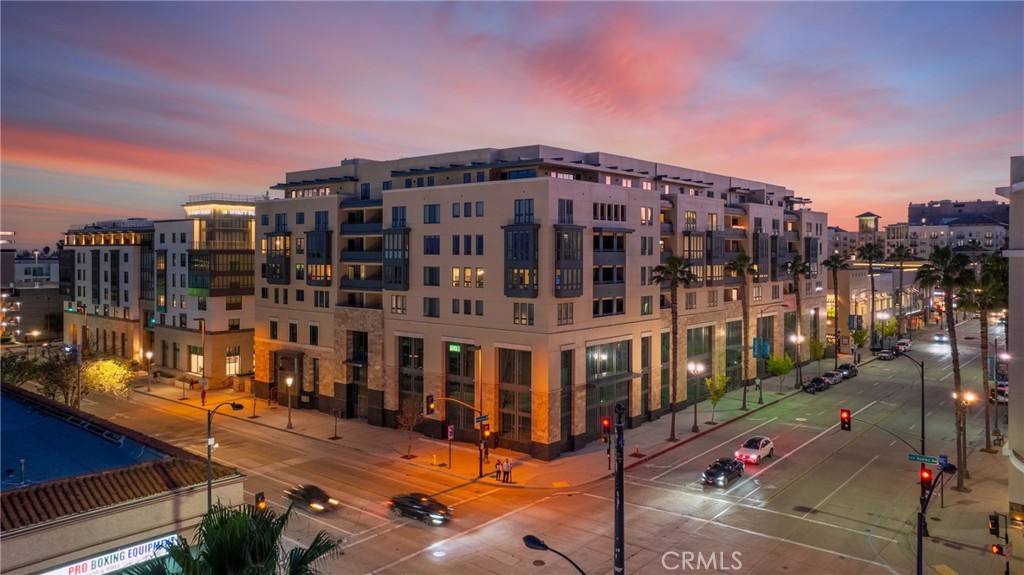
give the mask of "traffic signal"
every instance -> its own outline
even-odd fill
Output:
[[[1000,544],[993,544],[989,547],[992,553],[998,555],[1005,555],[1005,549],[1004,545]]]
[[[264,492],[256,492],[255,495],[255,507],[258,509],[265,509],[267,505]]]
[[[602,429],[602,435],[601,442],[608,442],[611,434],[611,421],[610,417],[602,417],[601,423]]]
[[[845,431],[851,431],[852,416],[850,410],[846,409],[841,409],[840,414],[840,419],[841,429]]]
[[[999,538],[1000,534],[1000,529],[999,514],[989,514],[988,519],[988,526],[990,534],[991,534]]]
[[[485,423],[481,425],[481,429],[482,435],[484,439],[489,438],[491,434],[490,425],[490,424]]]
[[[433,395],[426,395],[426,414],[429,415],[433,414],[435,411],[435,403]]]
[[[923,466],[920,470],[920,483],[922,488],[927,490],[931,490],[933,478],[931,469]]]

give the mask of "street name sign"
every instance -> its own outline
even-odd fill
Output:
[[[938,458],[935,456],[922,455],[914,453],[910,453],[908,456],[908,461],[914,462],[918,462],[932,465],[936,465],[938,462]]]
[[[489,420],[489,415],[484,414],[486,415],[482,415],[475,418],[475,422],[477,423],[481,423]]]

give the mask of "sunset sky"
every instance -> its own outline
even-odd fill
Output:
[[[5,2],[0,3],[0,160],[0,229],[16,232],[16,249],[53,246],[69,226],[125,217],[178,218],[189,194],[262,194],[291,171],[333,165],[348,157],[386,159],[476,148],[544,144],[584,151],[602,151],[787,186],[829,214],[829,223],[852,229],[855,215],[869,210],[882,216],[882,225],[906,220],[907,203],[941,199],[997,199],[993,188],[1009,184],[1009,156],[1024,154],[1024,2],[929,3],[454,2],[167,2]]]

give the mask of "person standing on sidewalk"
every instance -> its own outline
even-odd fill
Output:
[[[503,476],[502,483],[511,483],[511,463],[509,458],[506,458],[503,468]]]
[[[200,379],[201,393],[201,405],[205,407],[205,403],[208,387],[208,379],[204,376]]]
[[[496,460],[495,467],[495,481],[502,481],[502,477],[503,469],[500,458]]]
[[[489,454],[489,449],[485,441],[482,441],[480,447],[480,451],[481,449],[485,463],[490,463]]]

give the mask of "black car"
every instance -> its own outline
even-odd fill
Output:
[[[804,384],[802,388],[804,392],[814,393],[828,389],[830,384],[825,378],[819,377],[813,377],[808,383]]]
[[[326,512],[334,509],[340,504],[337,500],[332,498],[320,488],[314,485],[299,485],[286,490],[285,494],[288,499],[296,502],[305,504],[310,509],[316,512]]]
[[[718,459],[708,466],[707,470],[703,472],[702,479],[703,483],[710,485],[726,486],[733,479],[743,476],[744,466],[743,462],[737,459],[727,457]]]
[[[838,371],[843,374],[844,378],[849,379],[858,375],[858,368],[856,364],[850,363],[845,363],[838,366]]]
[[[435,499],[425,494],[419,493],[410,493],[397,496],[388,501],[391,514],[397,517],[405,516],[422,521],[429,525],[441,524],[450,520],[453,514],[453,509],[439,502]]]

